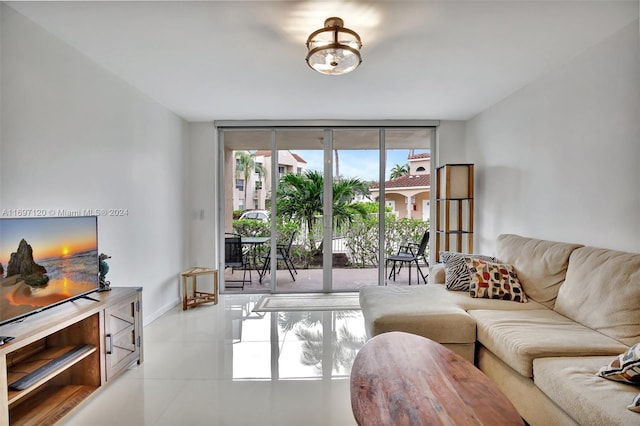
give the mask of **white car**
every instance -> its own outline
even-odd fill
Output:
[[[239,219],[251,219],[263,221],[269,221],[270,213],[268,210],[248,210],[244,212],[243,212]]]

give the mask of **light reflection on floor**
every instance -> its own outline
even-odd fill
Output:
[[[72,425],[256,425],[354,425],[349,396],[349,376],[354,357],[364,342],[364,326],[361,311],[326,311],[254,313],[252,309],[260,295],[222,295],[219,305],[204,305],[184,311],[177,307],[144,328],[145,362],[114,381],[65,424]]]

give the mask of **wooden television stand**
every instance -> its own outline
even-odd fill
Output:
[[[21,321],[0,326],[0,335],[15,337],[0,347],[0,426],[11,425],[46,425],[55,424],[103,386],[135,363],[141,364],[143,357],[142,332],[142,288],[113,288],[106,292],[94,292],[82,298],[67,302],[30,316]],[[63,363],[20,391],[9,387],[17,381],[50,361],[64,359]],[[78,354],[68,359],[61,356],[74,348],[81,349]]]

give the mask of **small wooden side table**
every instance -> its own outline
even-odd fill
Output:
[[[218,273],[217,269],[213,269],[200,267],[195,267],[181,273],[182,279],[183,310],[205,303],[213,302],[214,304],[218,304],[218,294],[219,290],[218,285]],[[197,291],[197,277],[203,275],[213,275],[213,293],[201,291]],[[190,277],[192,280],[191,293],[188,292],[188,284],[187,282]]]

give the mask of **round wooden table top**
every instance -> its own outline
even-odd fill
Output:
[[[359,425],[373,426],[408,425],[524,425],[523,421],[513,405],[491,380],[472,364],[440,344],[423,337],[403,332],[390,332],[373,337],[357,354],[351,373],[351,400],[354,416]]]

